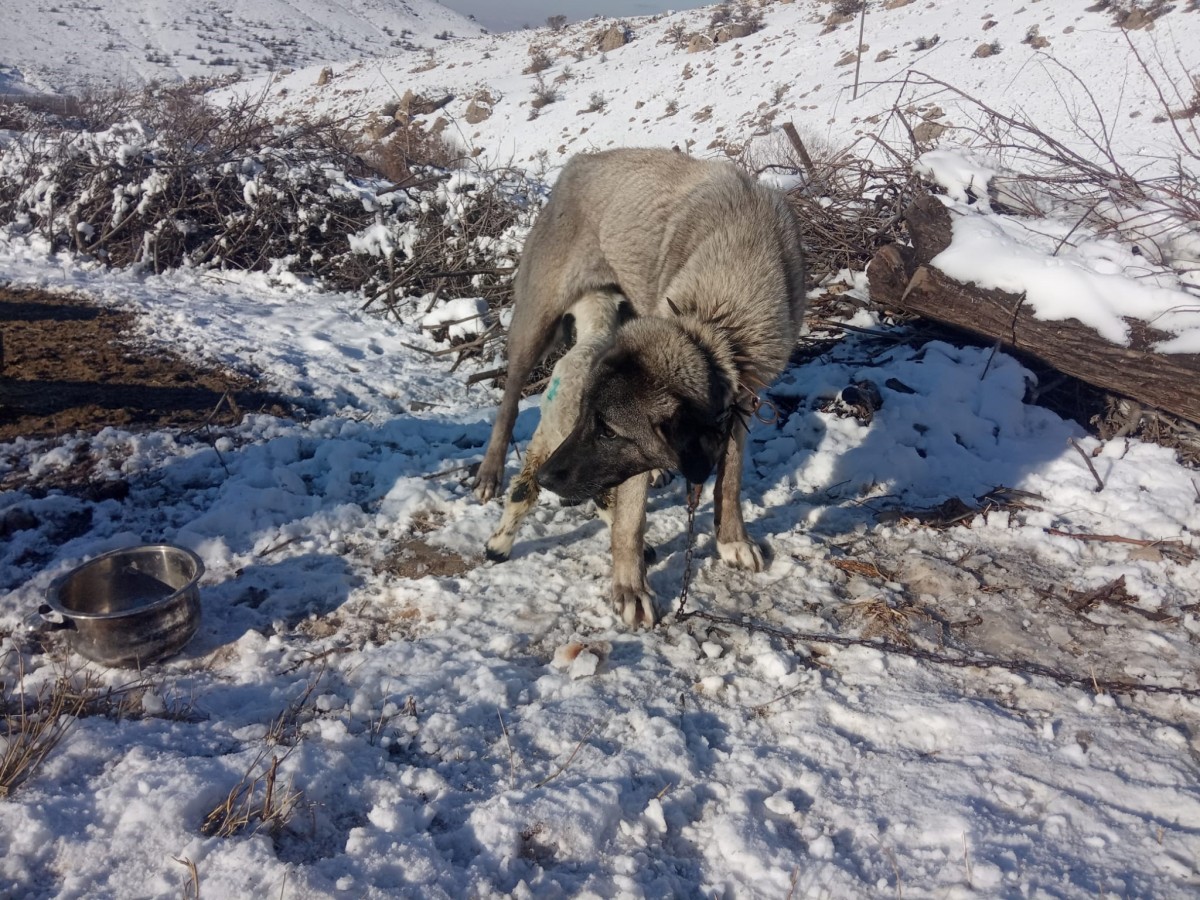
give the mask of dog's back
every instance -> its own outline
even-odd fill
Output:
[[[757,378],[768,383],[781,372],[796,342],[804,303],[804,268],[797,222],[785,199],[728,162],[706,161],[659,150],[626,149],[576,156],[567,164],[553,190],[551,205],[541,219],[547,230],[528,242],[537,258],[524,260],[517,276],[559,282],[567,296],[575,296],[597,284],[618,283],[639,316],[669,316],[682,311],[746,334],[738,343],[755,348]]]

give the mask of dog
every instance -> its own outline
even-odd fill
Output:
[[[539,469],[539,484],[572,502],[614,489],[612,533],[613,576],[611,597],[614,610],[630,627],[658,622],[643,556],[646,496],[652,468],[678,470],[693,484],[703,483],[716,468],[715,527],[719,556],[728,564],[758,572],[763,568],[762,551],[747,535],[740,506],[746,420],[757,407],[757,394],[782,372],[794,347],[803,313],[805,277],[798,221],[782,195],[758,183],[728,162],[701,161],[667,149],[621,149],[573,157],[566,165],[530,233],[516,273],[505,390],[475,485],[476,495],[485,502],[497,493],[522,387],[554,338],[560,320],[580,295],[599,286],[618,285],[636,313],[592,367],[584,386],[575,427]]]
[[[510,486],[500,523],[486,543],[486,557],[494,563],[509,560],[516,535],[523,520],[536,505],[539,494],[538,472],[542,465],[575,426],[584,384],[596,359],[612,344],[619,326],[633,314],[627,299],[614,286],[585,292],[563,316],[560,325],[561,341],[570,347],[556,362],[541,400],[539,424],[525,451],[524,465]],[[611,526],[612,491],[605,491],[594,497],[602,519]]]

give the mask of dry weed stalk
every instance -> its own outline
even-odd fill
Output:
[[[194,861],[188,857],[173,857],[174,860],[187,868],[188,872],[188,880],[184,885],[182,891],[183,900],[200,900],[201,895],[200,890],[200,880],[198,870]]]
[[[885,599],[878,597],[849,604],[849,615],[863,625],[862,635],[864,639],[881,638],[889,643],[905,646],[912,645],[910,634],[913,623],[929,621],[928,614],[914,606],[907,605],[901,606],[890,604]]]
[[[293,746],[300,740],[300,731],[302,724],[313,716],[314,693],[326,673],[325,662],[323,658],[317,671],[310,677],[299,697],[284,707],[268,728],[264,738],[267,745],[271,747],[280,746]]]
[[[270,764],[262,770],[268,750],[264,749],[255,758],[242,777],[225,798],[207,814],[200,829],[205,836],[232,837],[252,827],[254,832],[265,829],[274,837],[278,835],[293,815],[302,797],[302,792],[295,789],[292,782],[282,785],[278,782],[280,762],[287,757],[271,756]]]
[[[86,702],[85,698],[69,690],[69,683],[62,679],[40,689],[32,699],[28,698],[24,689],[25,672],[22,663],[18,668],[17,680],[1,699],[5,723],[2,753],[0,757],[0,799],[5,799],[31,778],[49,755],[64,737],[81,713]]]

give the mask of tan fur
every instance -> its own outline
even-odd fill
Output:
[[[672,464],[703,479],[714,464],[718,470],[717,530],[719,553],[729,563],[757,570],[763,566],[761,552],[746,535],[739,505],[743,436],[719,428],[735,405],[747,406],[753,394],[780,374],[795,344],[803,307],[804,275],[797,225],[784,197],[760,185],[729,163],[700,161],[672,151],[627,149],[574,157],[567,165],[528,239],[516,276],[514,316],[509,331],[507,387],[476,482],[476,494],[485,501],[497,492],[521,390],[535,364],[552,342],[558,321],[580,294],[603,285],[618,285],[640,318],[622,328],[584,394],[586,413],[547,463],[543,484],[567,496],[616,486],[614,473],[623,472],[613,513],[614,606],[628,623],[657,621],[641,558],[647,468]],[[639,452],[609,459],[597,444],[596,423],[606,417],[619,434],[611,444],[636,445]]]

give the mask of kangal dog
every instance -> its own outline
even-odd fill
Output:
[[[670,150],[624,149],[574,157],[563,170],[526,243],[516,276],[514,313],[508,336],[508,370],[503,398],[476,481],[476,494],[485,502],[498,492],[521,392],[534,366],[552,343],[562,317],[585,292],[617,286],[638,317],[619,328],[612,345],[596,359],[583,386],[578,416],[572,430],[539,469],[539,484],[573,502],[612,492],[612,605],[628,625],[652,625],[658,620],[643,558],[646,498],[651,469],[680,470],[690,483],[703,483],[715,468],[714,519],[719,556],[729,564],[759,572],[763,567],[762,551],[746,534],[740,499],[746,421],[757,405],[757,394],[782,372],[794,347],[803,310],[804,272],[797,222],[784,197],[725,162],[700,161]]]

